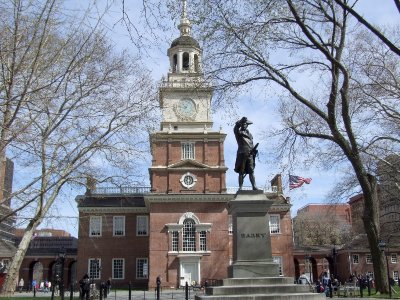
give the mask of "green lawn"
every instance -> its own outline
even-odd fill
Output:
[[[375,289],[371,289],[371,296],[368,296],[368,291],[369,290],[365,289],[363,291],[363,298],[373,298],[386,299],[390,299],[389,294],[382,294],[376,293],[376,291]],[[393,287],[394,291],[393,290],[391,299],[400,299],[400,287],[396,285],[396,286]],[[357,298],[361,296],[359,296],[359,290],[357,290],[355,294],[356,295],[348,296],[351,297]],[[341,298],[345,299],[341,293]]]
[[[32,297],[0,297],[1,300],[20,300],[33,300],[31,299],[40,300],[49,300],[52,298],[50,297],[42,297],[38,296],[34,298]],[[59,300],[62,298],[59,296],[54,296],[54,298],[55,300]],[[70,299],[69,296],[68,297],[64,297],[64,300],[68,300]],[[79,297],[75,297],[72,299],[76,300],[79,300]]]

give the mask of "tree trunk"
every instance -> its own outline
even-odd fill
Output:
[[[387,275],[385,255],[379,246],[380,237],[379,216],[379,204],[376,180],[374,176],[368,174],[367,176],[370,188],[368,192],[364,191],[364,213],[363,217],[364,227],[367,234],[371,254],[373,262],[374,274],[376,288],[379,292],[387,294],[389,291],[389,284]]]
[[[32,219],[30,223],[27,227],[20,243],[9,267],[3,287],[1,292],[2,296],[11,297],[15,291],[18,282],[19,276],[19,271],[26,252],[28,248],[29,244],[32,239],[33,234],[37,226],[41,223]]]

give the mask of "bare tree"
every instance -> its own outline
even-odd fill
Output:
[[[335,210],[328,207],[326,207],[327,209],[316,212],[299,214],[294,218],[293,223],[294,238],[297,245],[302,246],[312,246],[335,245],[342,245],[349,241],[352,235],[351,229],[348,220],[344,220],[342,216],[338,215]]]
[[[278,131],[281,140],[279,157],[302,158],[307,157],[314,165],[318,163],[329,168],[339,164],[350,167],[365,200],[363,220],[372,256],[377,287],[380,292],[388,292],[388,284],[384,257],[378,246],[380,238],[376,170],[377,163],[384,160],[383,154],[396,153],[399,149],[399,133],[396,122],[399,110],[399,89],[396,81],[399,77],[398,52],[399,31],[393,28],[395,35],[388,35],[381,29],[377,32],[356,18],[349,8],[355,12],[357,8],[350,1],[328,0],[245,1],[229,0],[204,1],[198,0],[190,4],[197,9],[192,11],[196,16],[194,23],[199,25],[208,55],[206,71],[211,69],[210,75],[215,81],[221,93],[253,84],[260,88],[263,83],[270,84],[281,94],[279,98],[283,129]],[[373,81],[379,77],[375,46],[380,47],[380,66],[384,65],[387,71],[384,76],[391,82]],[[385,94],[376,91],[377,85]],[[356,48],[358,42],[364,49]]]
[[[2,156],[7,156],[24,168],[24,177],[10,196],[13,204],[13,213],[28,218],[24,235],[8,270],[3,289],[5,295],[14,291],[19,269],[34,231],[43,220],[59,195],[68,185],[83,183],[87,176],[94,176],[100,180],[106,180],[114,176],[113,170],[131,170],[125,177],[136,172],[138,163],[146,152],[148,130],[154,120],[155,94],[151,80],[137,59],[125,52],[118,53],[108,40],[105,29],[100,26],[101,15],[94,20],[86,14],[66,14],[61,2],[53,0],[31,1],[0,1],[0,60],[1,64],[0,81],[0,107],[1,111],[0,146]],[[0,199],[5,203],[11,199]]]

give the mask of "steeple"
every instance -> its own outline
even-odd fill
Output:
[[[180,36],[173,41],[169,50],[168,51],[168,55],[170,59],[170,63],[171,67],[170,72],[175,75],[184,74],[191,73],[192,76],[202,76],[201,59],[202,51],[199,44],[191,35],[191,29],[192,25],[188,17],[187,6],[187,0],[182,0],[182,9],[181,13],[180,24],[177,26],[180,31]]]
[[[200,133],[209,132],[212,127],[211,112],[211,101],[213,89],[210,84],[206,82],[202,68],[202,50],[197,40],[191,36],[191,23],[188,16],[187,4],[187,0],[181,0],[181,5],[180,24],[177,26],[180,31],[179,37],[172,41],[171,45],[167,53],[169,58],[170,66],[167,79],[162,81],[160,88],[160,105],[162,109],[163,117],[161,125],[162,131],[169,132],[190,132]]]

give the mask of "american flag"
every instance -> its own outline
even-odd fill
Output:
[[[304,178],[300,176],[290,175],[289,176],[289,186],[290,190],[296,188],[300,187],[305,183],[309,185],[312,179],[310,178]]]

